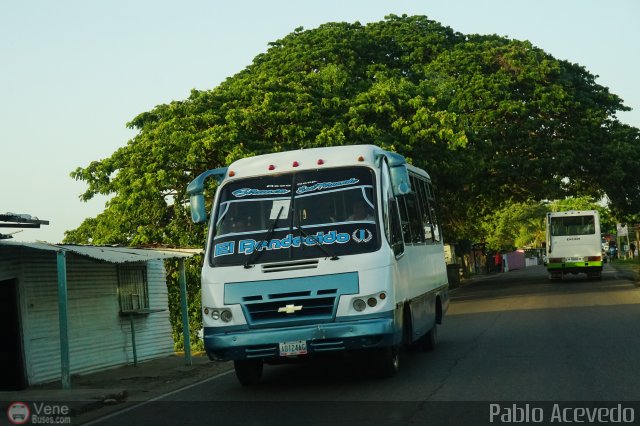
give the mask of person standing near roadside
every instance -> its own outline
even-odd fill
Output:
[[[500,252],[498,251],[497,251],[494,257],[494,263],[495,271],[498,272],[502,272],[502,256]]]
[[[486,259],[486,263],[487,273],[492,273],[494,268],[493,262],[494,258],[494,254],[490,251],[491,252],[488,252],[485,261]]]

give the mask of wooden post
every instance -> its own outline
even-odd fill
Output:
[[[137,367],[137,352],[135,334],[135,330],[134,317],[133,312],[129,314],[131,333],[132,349],[133,353],[134,367]]]
[[[192,364],[190,341],[189,325],[188,306],[187,299],[186,280],[185,263],[183,258],[179,258],[179,280],[181,299],[181,305],[183,329],[183,334],[185,365],[191,366]]]
[[[65,251],[61,250],[57,252],[57,267],[58,289],[59,330],[60,338],[61,381],[63,389],[70,389],[71,385],[70,378],[69,343],[68,330],[67,287],[66,260]]]

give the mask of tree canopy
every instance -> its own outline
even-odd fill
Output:
[[[390,16],[377,23],[328,23],[310,31],[300,28],[274,42],[247,67],[211,90],[193,90],[187,99],[158,106],[133,118],[128,125],[139,133],[109,157],[76,169],[71,176],[89,185],[81,198],[87,200],[99,193],[112,196],[104,212],[66,233],[66,242],[94,243],[202,245],[205,230],[190,224],[186,208],[185,187],[192,178],[206,169],[224,166],[245,156],[292,149],[347,144],[371,143],[404,154],[410,162],[429,171],[441,201],[448,239],[480,237],[484,232],[480,222],[508,202],[518,203],[560,198],[571,195],[608,196],[615,211],[622,216],[640,212],[639,131],[616,120],[616,112],[628,109],[619,97],[595,82],[596,78],[582,66],[557,59],[528,42],[491,35],[464,35],[423,16]]]
[[[328,23],[310,31],[299,28],[274,43],[243,70],[210,90],[193,90],[185,100],[159,105],[134,117],[128,125],[138,134],[109,157],[76,169],[71,176],[88,184],[80,199],[88,200],[98,193],[111,197],[102,213],[66,233],[65,242],[101,244],[203,246],[205,228],[191,224],[185,192],[187,184],[204,170],[220,167],[247,156],[293,149],[350,144],[374,144],[404,155],[411,163],[430,172],[440,203],[446,241],[488,241],[504,245],[535,228],[541,200],[562,199],[573,194],[600,198],[606,193],[619,220],[640,212],[640,131],[617,121],[615,112],[627,110],[620,98],[596,82],[596,77],[580,65],[557,59],[528,42],[491,35],[465,35],[424,16],[389,16],[377,23]],[[192,330],[200,329],[198,266],[191,264],[187,270]],[[175,267],[169,267],[169,299],[175,307],[179,296]],[[179,309],[172,309],[171,318],[178,349],[181,341]],[[509,229],[515,219],[521,220],[521,229]]]

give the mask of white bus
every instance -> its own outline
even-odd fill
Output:
[[[197,223],[207,222],[203,195],[205,180],[212,175],[219,180],[214,200],[202,273],[202,304],[205,350],[212,360],[233,360],[237,377],[244,386],[260,381],[264,363],[278,363],[291,358],[305,358],[327,352],[348,352],[369,362],[372,375],[391,376],[398,370],[400,346],[411,344],[433,350],[437,341],[437,324],[441,323],[449,304],[448,287],[441,229],[429,174],[408,164],[402,156],[369,144],[290,151],[240,159],[228,167],[204,172],[189,184],[192,218]]]
[[[566,274],[586,273],[588,277],[600,279],[603,269],[600,224],[598,212],[594,210],[578,211],[573,210],[561,212],[549,212],[546,216],[546,245],[547,267],[550,280],[561,279]]]

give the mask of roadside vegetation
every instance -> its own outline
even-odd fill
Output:
[[[328,23],[310,31],[300,28],[274,42],[247,67],[215,88],[192,91],[186,99],[160,105],[133,118],[128,125],[138,134],[110,156],[76,169],[70,176],[88,185],[81,197],[85,201],[100,193],[111,197],[104,211],[66,233],[65,242],[103,244],[203,247],[206,229],[190,223],[185,188],[191,179],[207,169],[221,167],[243,157],[276,151],[346,144],[375,144],[404,155],[411,163],[429,171],[441,202],[446,238],[449,243],[486,241],[495,247],[541,243],[540,222],[544,210],[572,203],[602,209],[596,202],[606,196],[610,223],[630,221],[640,212],[640,131],[617,120],[615,113],[629,109],[618,96],[596,82],[596,77],[581,65],[558,59],[528,42],[492,35],[463,34],[424,16],[390,16],[382,21],[363,25],[359,23]],[[191,325],[196,332],[201,327],[199,289],[200,257],[189,264],[188,273]],[[176,265],[169,264],[171,314],[178,349],[181,341]]]
[[[640,274],[640,257],[636,257],[632,259],[617,259],[612,262],[617,268],[630,271],[633,271]]]

